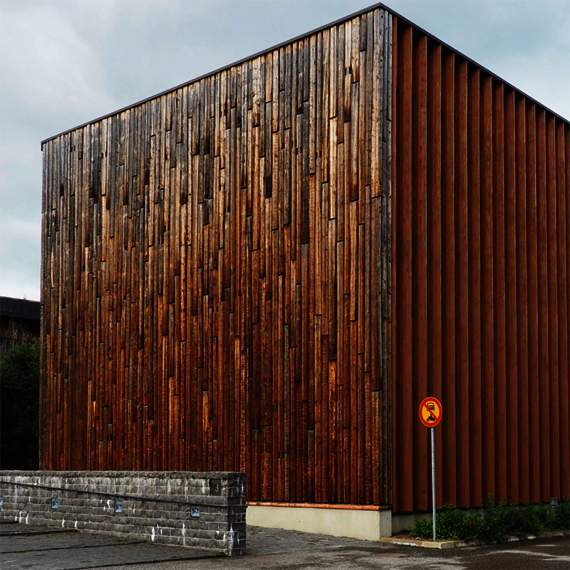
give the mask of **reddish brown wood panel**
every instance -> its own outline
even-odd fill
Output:
[[[376,7],[44,142],[42,292],[44,337],[42,363],[42,467],[52,469],[246,470],[250,500],[391,505],[400,511],[430,508],[429,432],[419,425],[418,404],[429,394],[441,400],[445,416],[436,436],[437,504],[479,505],[489,495],[535,501],[570,495],[569,394],[570,231],[568,224],[570,165],[570,124],[402,19]]]
[[[393,104],[393,270],[394,414],[395,478],[394,507],[399,510],[425,510],[431,506],[431,481],[425,458],[429,451],[428,430],[418,428],[418,405],[430,394],[441,399],[444,419],[436,429],[437,504],[480,505],[490,492],[498,499],[541,501],[570,494],[568,427],[569,386],[568,369],[568,298],[569,244],[568,222],[570,125],[504,83],[401,20],[394,19],[393,81],[396,88]]]
[[[53,139],[44,143],[43,271],[44,342],[42,393],[42,465],[43,469],[246,470],[249,500],[363,504],[391,503],[391,467],[390,301],[391,15],[377,8]]]

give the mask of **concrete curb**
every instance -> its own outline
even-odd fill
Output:
[[[457,541],[436,542],[411,539],[403,539],[387,537],[382,537],[384,538],[380,538],[380,542],[394,544],[392,545],[412,546],[426,548],[432,548],[441,549],[454,548]]]
[[[429,540],[421,540],[387,537],[382,537],[379,542],[397,545],[412,546],[424,548],[446,549],[455,548],[459,548],[471,546],[483,546],[488,544],[477,539],[465,541],[442,541],[436,542]],[[560,531],[544,532],[537,536],[533,535],[527,535],[526,537],[510,536],[506,542],[514,542],[524,540],[533,540],[539,538],[545,538],[566,536],[570,536],[570,531],[562,530]]]

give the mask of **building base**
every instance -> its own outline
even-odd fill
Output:
[[[248,525],[291,530],[342,537],[349,537],[376,541],[383,537],[388,537],[392,535],[392,511],[387,507],[352,505],[325,505],[313,504],[248,502],[247,521]]]

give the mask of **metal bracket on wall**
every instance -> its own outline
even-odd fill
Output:
[[[191,506],[191,517],[196,518],[200,518],[200,507],[198,506]]]
[[[215,496],[221,496],[222,487],[222,483],[221,479],[210,479],[210,495]]]
[[[52,497],[51,500],[51,509],[54,510],[58,510],[59,506],[59,499],[56,497]]]
[[[114,511],[116,514],[120,514],[123,513],[123,501],[121,500],[115,500],[114,503]]]

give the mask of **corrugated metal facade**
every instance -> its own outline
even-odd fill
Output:
[[[389,188],[391,96],[389,66],[391,15],[377,8],[287,44],[44,143],[43,270],[44,343],[42,398],[42,467],[48,469],[181,470],[246,470],[249,500],[367,504],[389,504],[391,495],[389,364],[390,307],[388,294],[390,229]]]
[[[418,420],[418,405],[427,394],[441,400],[445,416],[436,431],[437,485],[438,506],[447,502],[464,506],[481,504],[489,493],[514,500],[547,501],[552,496],[570,496],[569,385],[568,375],[569,331],[568,313],[570,252],[568,220],[570,169],[570,125],[421,31],[395,17],[393,52],[394,109],[393,114],[393,338],[395,507],[404,511],[427,509],[431,502],[428,431]]]

